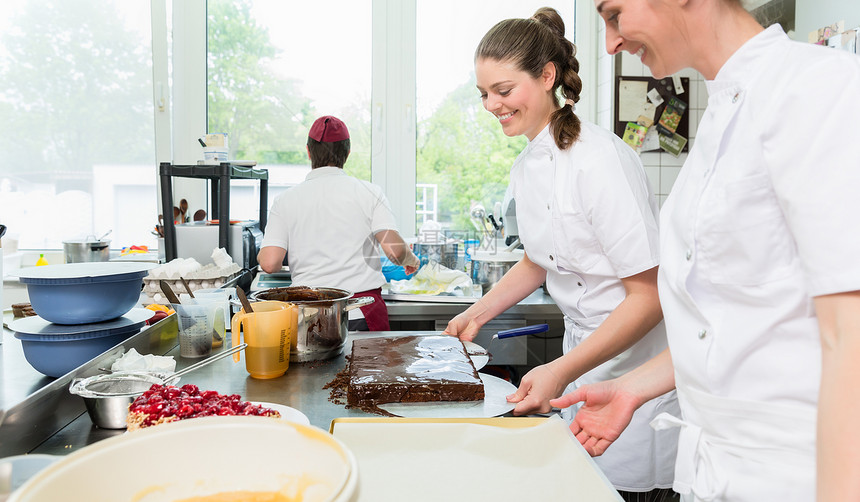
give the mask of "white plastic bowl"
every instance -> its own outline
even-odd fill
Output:
[[[198,418],[160,425],[100,441],[69,455],[37,474],[12,495],[8,502],[48,502],[67,501],[112,502],[121,501],[162,502],[232,491],[276,491],[286,486],[295,487],[311,479],[317,483],[298,491],[304,501],[349,502],[358,500],[358,472],[355,457],[342,442],[319,428],[266,417],[234,417]]]

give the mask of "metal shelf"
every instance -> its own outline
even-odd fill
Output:
[[[259,225],[260,231],[265,231],[267,220],[268,182],[268,170],[251,168],[246,166],[228,163],[222,163],[215,165],[176,165],[169,163],[161,163],[159,173],[161,184],[162,211],[164,220],[165,259],[169,261],[177,258],[176,234],[173,216],[174,203],[172,177],[192,178],[208,180],[211,188],[211,214],[216,215],[219,221],[219,247],[229,250],[229,230],[230,183],[231,179],[243,179],[260,180],[260,198]]]

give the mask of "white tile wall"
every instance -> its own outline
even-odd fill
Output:
[[[609,56],[605,50],[605,29],[601,21],[598,36],[600,43],[598,62],[599,82],[597,100],[597,124],[612,130],[614,114],[612,108],[614,104],[613,94],[615,83],[615,57],[620,57],[622,76],[651,76],[650,70],[635,57],[625,52],[620,56]],[[688,154],[684,152],[677,158],[667,152],[655,151],[640,154],[650,184],[661,207],[670,191]],[[690,78],[690,89],[687,96],[680,96],[687,101],[690,122],[688,144],[690,148],[694,142],[699,123],[707,104],[707,92],[702,75],[693,70],[688,69],[680,71],[678,76]]]

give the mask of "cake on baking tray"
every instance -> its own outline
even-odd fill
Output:
[[[347,390],[347,403],[351,406],[371,405],[395,402],[472,401],[484,399],[484,386],[461,340],[451,336],[405,336],[358,339],[354,341],[350,360]]]
[[[223,395],[211,390],[201,392],[197,386],[188,383],[180,387],[156,384],[135,399],[129,407],[127,422],[129,431],[184,419],[218,415],[222,416],[239,415],[263,416],[279,418],[280,412],[255,404],[242,401],[238,394]]]

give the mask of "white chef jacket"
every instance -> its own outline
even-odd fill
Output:
[[[516,203],[520,237],[530,260],[545,269],[547,289],[564,314],[566,328],[563,349],[565,353],[591,334],[627,296],[621,279],[646,271],[658,265],[657,207],[639,158],[632,149],[612,133],[593,124],[583,122],[579,139],[567,150],[558,149],[548,126],[520,153],[511,171],[510,190]],[[631,424],[605,454],[594,459],[617,489],[628,491],[643,491],[671,486],[677,431],[653,431],[647,423],[660,412],[679,409],[673,391],[648,403],[638,410]],[[668,345],[662,323],[630,349],[582,376],[573,387],[620,376],[655,356]]]
[[[812,302],[814,296],[860,289],[860,194],[860,145],[852,121],[860,115],[860,57],[839,51],[791,41],[776,24],[747,42],[723,65],[714,81],[708,81],[709,103],[690,154],[662,211],[659,287],[684,420],[658,419],[657,425],[682,427],[674,488],[699,500],[806,502],[815,498],[815,422],[821,366],[819,332]]]
[[[288,251],[288,260],[293,284],[314,287],[332,287],[358,292],[377,288],[386,283],[381,267],[380,255],[375,233],[385,230],[396,230],[395,219],[386,197],[379,186],[351,177],[338,167],[321,167],[312,170],[301,184],[288,189],[276,199],[270,211],[262,246],[278,246]]]

